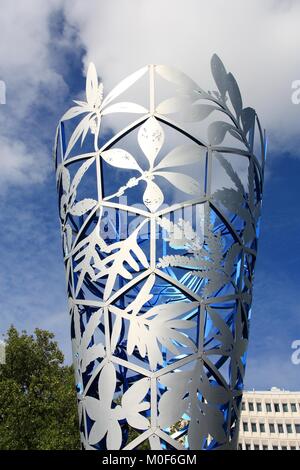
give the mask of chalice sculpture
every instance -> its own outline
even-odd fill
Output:
[[[218,55],[213,55],[211,65],[216,91],[207,92],[184,73],[165,65],[148,65],[135,72],[106,93],[93,64],[88,66],[85,101],[78,101],[61,119],[56,132],[55,158],[60,217],[67,288],[82,447],[91,450],[121,449],[204,450],[236,449],[246,360],[254,267],[256,259],[267,139],[254,109],[244,106],[239,88],[233,75],[227,72]]]

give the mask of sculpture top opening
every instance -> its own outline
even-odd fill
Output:
[[[59,206],[70,313],[72,339],[82,443],[85,449],[131,449],[145,447],[169,449],[234,449],[237,444],[238,422],[246,360],[253,277],[256,256],[266,150],[266,139],[255,110],[244,106],[239,88],[232,74],[227,72],[221,61],[215,54],[210,62],[217,90],[208,93],[184,73],[164,65],[147,65],[123,80],[108,93],[99,81],[94,64],[90,64],[87,72],[85,101],[79,101],[62,117],[57,130],[55,152]]]

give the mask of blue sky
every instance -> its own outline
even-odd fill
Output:
[[[143,0],[138,10],[139,17],[133,26],[129,12],[123,14],[123,22],[116,23],[112,5],[120,7],[120,17],[125,2],[113,0],[108,7],[102,2],[73,2],[52,0],[42,9],[36,0],[28,0],[13,7],[4,0],[0,25],[0,78],[5,81],[7,89],[7,104],[0,106],[0,210],[1,236],[0,293],[0,333],[4,333],[10,324],[30,332],[36,327],[44,328],[54,331],[68,361],[70,356],[69,330],[54,173],[52,166],[51,154],[56,124],[59,118],[84,87],[84,73],[89,60],[94,60],[105,82],[114,83],[146,62],[167,62],[178,66],[197,78],[201,70],[209,69],[207,57],[217,51],[238,78],[243,93],[258,110],[269,133],[270,148],[268,157],[258,261],[256,272],[250,343],[246,379],[246,388],[264,389],[276,386],[292,390],[300,389],[300,367],[291,363],[291,342],[300,338],[299,291],[300,232],[299,203],[300,147],[300,107],[292,104],[290,98],[292,81],[300,78],[300,61],[294,41],[298,39],[293,19],[300,8],[292,1],[267,1],[264,7],[254,0],[251,11],[244,13],[235,0],[228,1],[224,20],[232,21],[232,15],[237,24],[247,21],[248,28],[256,18],[258,39],[242,36],[239,47],[233,45],[235,32],[228,34],[228,28],[220,28],[209,46],[199,40],[199,59],[191,61],[181,46],[191,47],[189,38],[194,25],[191,11],[185,12],[191,21],[190,32],[182,25],[179,44],[174,26],[180,14],[171,16],[167,41],[158,47],[159,40],[163,41],[160,22]],[[220,14],[221,3],[216,0],[207,12],[208,21],[205,32],[214,26],[212,18],[215,12]],[[147,40],[148,24],[152,20],[152,28],[157,29],[157,40]],[[12,36],[8,26],[12,19],[20,26],[16,35]],[[140,36],[133,49],[132,36],[144,27],[145,37]],[[274,30],[282,20],[282,36],[279,42]],[[245,55],[255,73],[248,77]],[[271,43],[276,45],[276,53],[269,50]],[[264,73],[259,73],[262,62],[266,67]],[[88,8],[83,11],[83,4],[90,4]],[[173,43],[172,51],[166,42]],[[176,57],[173,50],[178,45]],[[261,15],[265,18],[261,26]]]

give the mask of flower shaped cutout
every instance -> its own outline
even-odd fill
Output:
[[[117,383],[116,372],[112,363],[107,363],[103,368],[100,375],[98,383],[98,390],[99,400],[90,396],[86,396],[84,400],[84,405],[88,415],[94,422],[91,428],[89,436],[89,444],[94,445],[98,443],[106,436],[106,441],[107,449],[112,450],[120,449],[122,441],[122,430],[119,421],[126,420],[131,427],[141,430],[147,430],[150,426],[149,421],[142,413],[150,408],[150,403],[144,399],[149,391],[150,381],[147,377],[136,382],[123,394],[120,405],[113,404],[115,390]]]
[[[160,162],[156,163],[158,155],[164,143],[164,131],[159,122],[154,116],[150,116],[140,128],[138,134],[138,143],[141,149],[148,161],[149,165],[147,169],[142,169],[132,154],[120,148],[116,148],[104,151],[101,154],[103,159],[109,164],[115,167],[131,170],[135,170],[139,172],[140,176],[136,178],[131,178],[125,186],[121,188],[114,196],[119,196],[128,188],[136,185],[142,180],[146,182],[146,188],[143,195],[143,202],[150,212],[156,212],[164,201],[164,195],[161,189],[155,181],[156,176],[162,177],[175,187],[185,193],[192,195],[200,195],[200,183],[192,177],[181,172],[169,171],[167,170],[177,167],[194,164],[200,161],[201,157],[206,150],[205,148],[195,144],[189,144],[176,147],[163,158]]]
[[[81,146],[89,130],[95,135],[95,152],[97,149],[97,143],[100,130],[101,120],[103,115],[119,112],[134,113],[143,114],[149,111],[142,106],[135,103],[127,102],[120,102],[113,104],[109,104],[142,76],[146,73],[148,67],[144,67],[131,75],[122,81],[104,98],[103,95],[103,83],[99,83],[96,69],[94,64],[90,63],[88,68],[86,82],[86,101],[81,101],[73,100],[76,104],[65,113],[61,119],[61,121],[72,119],[82,114],[87,114],[79,123],[75,129],[70,139],[66,150],[65,159],[67,157],[78,140],[81,136]]]

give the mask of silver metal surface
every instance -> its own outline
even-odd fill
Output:
[[[85,449],[132,449],[147,445],[153,449],[236,449],[238,424],[246,360],[253,277],[256,255],[266,149],[265,135],[253,108],[244,108],[239,88],[232,74],[227,72],[220,59],[214,54],[211,65],[217,91],[206,92],[185,74],[164,65],[150,65],[139,70],[124,80],[106,95],[93,64],[89,66],[86,83],[86,101],[79,101],[61,118],[56,135],[55,158],[61,227],[70,311],[71,331],[82,444]],[[128,96],[144,83],[148,97],[138,88],[141,103],[131,102]]]

